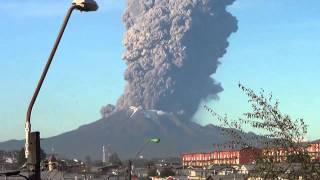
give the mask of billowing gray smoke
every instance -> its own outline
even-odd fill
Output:
[[[236,18],[226,11],[226,7],[231,4],[236,0],[127,0],[127,9],[123,17],[126,28],[124,43],[126,50],[123,58],[126,62],[127,66],[125,73],[125,79],[127,83],[123,96],[118,100],[117,109],[121,109],[131,106],[141,106],[146,109],[156,109],[176,113],[183,113],[185,118],[189,118],[195,113],[201,100],[209,97],[214,97],[223,90],[221,86],[214,81],[210,76],[215,73],[219,64],[218,59],[224,55],[228,46],[228,38],[230,34],[237,31],[237,22]]]

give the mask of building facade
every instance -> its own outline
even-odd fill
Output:
[[[264,149],[263,151],[263,155],[268,157],[272,157],[273,161],[278,162],[285,162],[290,155],[295,154],[299,152],[302,152],[308,155],[309,155],[311,161],[316,162],[320,162],[320,142],[316,142],[318,143],[310,143],[306,146],[299,147],[295,148],[272,148]]]
[[[246,164],[250,164],[254,162],[256,158],[261,152],[261,150],[256,148],[243,148],[245,149],[237,150],[226,150],[209,152],[199,153],[183,153],[181,159],[182,159],[182,163],[184,167],[206,167],[212,165],[233,165]]]
[[[276,162],[282,162],[286,161],[288,155],[292,152],[284,148],[268,149],[260,149],[249,147],[244,149],[236,150],[225,150],[209,152],[195,153],[185,153],[181,155],[182,163],[183,167],[199,167],[204,168],[213,165],[239,165],[250,164],[254,163],[257,158],[262,155],[272,156]],[[310,157],[312,161],[320,162],[320,141],[315,143],[310,143],[305,149]]]
[[[312,161],[315,161],[320,162],[320,141],[317,142],[309,144],[309,146],[307,148],[308,153],[311,158]]]

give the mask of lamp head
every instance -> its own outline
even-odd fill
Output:
[[[93,0],[73,0],[72,5],[74,5],[76,8],[77,9],[81,11],[87,11],[85,12],[91,11],[95,11],[99,8],[98,7],[97,3]]]
[[[149,142],[158,144],[159,142],[160,144],[160,138],[152,138],[148,140],[150,141]]]

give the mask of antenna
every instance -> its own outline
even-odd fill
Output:
[[[106,159],[105,146],[103,145],[102,147],[103,151],[102,161],[105,165],[106,162]]]

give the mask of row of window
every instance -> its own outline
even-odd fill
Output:
[[[183,165],[186,166],[206,166],[214,164],[239,164],[239,161],[237,160],[213,160],[215,161],[199,162],[184,162]]]
[[[223,152],[219,153],[203,154],[186,155],[183,156],[183,160],[209,160],[213,159],[228,158],[235,158],[239,157],[239,153],[237,152]]]
[[[239,156],[237,155],[223,155],[221,156],[204,157],[183,157],[183,160],[189,161],[194,160],[201,160],[199,161],[204,160],[206,161],[207,160],[219,159],[234,158],[239,158]]]

